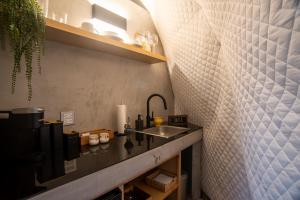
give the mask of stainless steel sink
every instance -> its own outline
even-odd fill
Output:
[[[138,131],[138,132],[150,135],[159,136],[159,137],[168,138],[172,137],[185,132],[191,129],[187,128],[181,127],[179,127],[163,125],[163,126],[156,127],[145,129],[141,131]]]

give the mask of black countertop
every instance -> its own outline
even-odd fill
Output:
[[[175,140],[201,128],[191,124],[187,127],[191,129],[187,132],[168,139],[154,136],[150,136],[139,133],[132,133],[125,136],[117,136],[107,144],[100,144],[95,146],[91,146],[87,145],[81,147],[80,157],[69,161],[64,161],[65,169],[65,175],[41,184],[36,180],[36,186],[42,186],[44,189],[37,193],[32,195],[38,194],[62,185],[75,180],[116,164],[161,146],[171,141]]]

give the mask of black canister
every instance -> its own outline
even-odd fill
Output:
[[[64,145],[64,156],[66,160],[71,160],[79,157],[80,155],[80,140],[79,133],[74,131],[70,133],[64,133],[63,135]]]
[[[53,174],[54,178],[61,176],[65,174],[64,167],[64,160],[63,141],[63,122],[61,121],[54,121],[56,122],[52,122],[50,126],[50,134],[52,146],[52,152],[53,170]]]
[[[43,152],[44,158],[42,165],[40,165],[37,169],[37,180],[41,183],[45,182],[52,179],[53,178],[53,174],[52,165],[53,167],[52,158],[52,149],[51,145],[50,128],[50,123],[46,122],[45,121],[41,127],[40,126],[39,133],[40,147],[40,151]]]

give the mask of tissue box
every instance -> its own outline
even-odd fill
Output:
[[[178,181],[176,180],[178,180],[176,175],[167,171],[160,169],[157,170],[148,176],[146,178],[146,183],[151,186],[163,192],[169,191],[172,187],[176,187],[174,186],[177,185]]]

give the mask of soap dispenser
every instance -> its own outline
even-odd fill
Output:
[[[135,128],[138,132],[139,131],[143,130],[144,126],[144,125],[141,114],[138,114],[138,118],[139,119],[135,120]]]
[[[152,110],[152,113],[150,121],[150,127],[154,127],[154,112]]]
[[[135,125],[136,131],[140,131],[144,129],[144,125],[141,114],[138,114],[138,118],[139,119],[135,120]],[[136,132],[136,141],[138,141],[138,145],[141,146],[141,144],[144,138],[143,134],[141,133]]]

